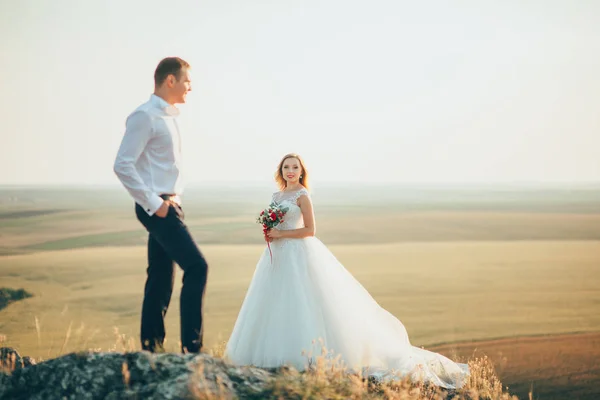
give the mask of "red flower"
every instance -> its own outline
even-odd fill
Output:
[[[272,220],[275,220],[277,216],[276,215],[274,212],[271,212],[270,216]]]
[[[260,215],[262,215],[260,216],[264,215],[264,211],[261,211]]]

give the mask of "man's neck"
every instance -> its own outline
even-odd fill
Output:
[[[169,104],[173,106],[175,105],[175,103],[170,101],[168,97],[165,94],[158,90],[155,90],[154,93],[155,96],[159,97]]]

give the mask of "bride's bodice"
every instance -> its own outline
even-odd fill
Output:
[[[288,210],[283,218],[285,220],[275,228],[282,230],[290,230],[302,228],[304,227],[304,223],[301,210],[297,203],[298,198],[303,195],[309,195],[308,191],[304,188],[297,191],[292,191],[288,192],[284,191],[277,192],[273,194],[272,201],[282,206],[288,208]]]

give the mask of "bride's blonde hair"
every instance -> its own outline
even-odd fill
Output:
[[[307,189],[309,189],[308,182],[308,173],[305,167],[304,163],[302,159],[298,154],[294,153],[290,153],[285,155],[281,160],[278,166],[277,170],[275,174],[275,179],[278,186],[280,190],[284,190],[286,188],[287,184],[283,176],[282,168],[285,161],[290,158],[294,158],[298,160],[301,168],[301,176],[298,182],[302,185]]]

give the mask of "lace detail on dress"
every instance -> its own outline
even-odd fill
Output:
[[[305,188],[295,191],[281,191],[273,193],[272,197],[272,201],[276,202],[278,204],[285,202],[290,202],[296,204],[300,196],[305,195],[309,195],[309,191]]]
[[[304,223],[301,210],[297,203],[298,198],[303,195],[309,195],[309,192],[304,188],[297,191],[289,192],[282,191],[274,193],[272,199],[276,203],[282,205],[289,209],[284,217],[284,221],[275,229],[286,230],[298,229],[304,227]]]
[[[310,196],[308,190],[305,188],[303,188],[301,189],[295,193],[294,198],[293,198],[295,203],[297,203],[297,200],[303,195]]]

